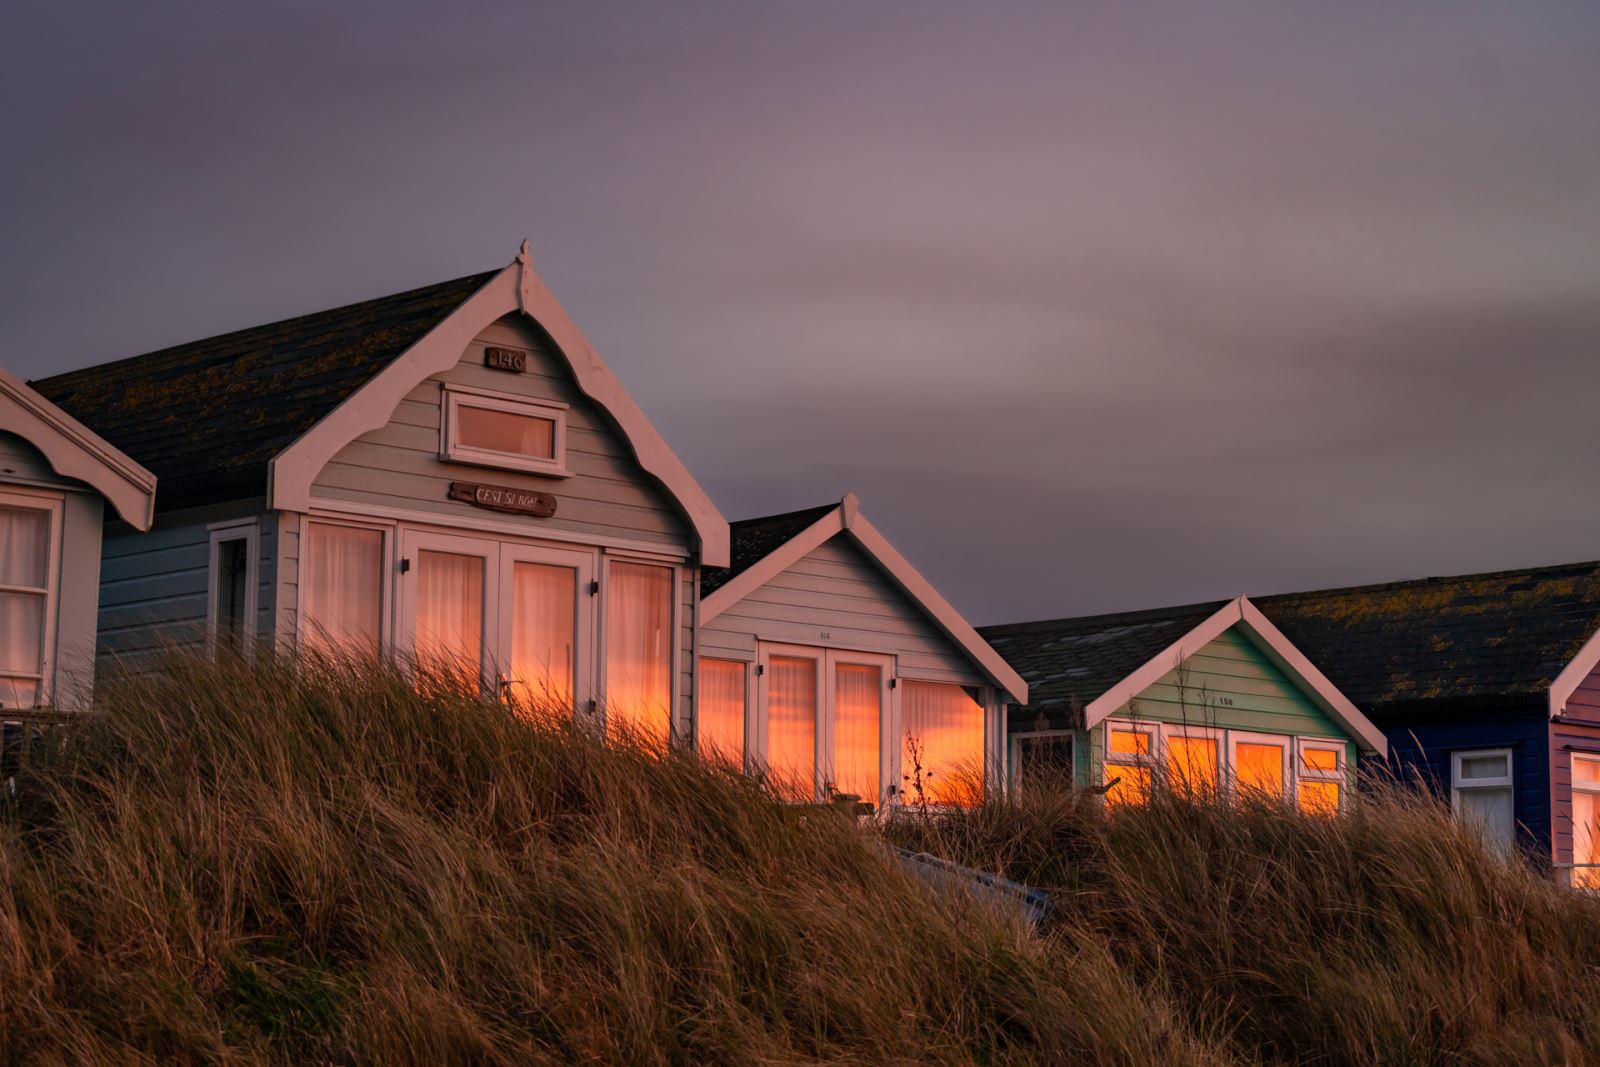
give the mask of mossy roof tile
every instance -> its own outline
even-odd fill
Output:
[[[265,494],[267,463],[394,360],[494,276],[488,272],[173,347],[35,381],[31,386],[158,476],[157,509],[161,511]]]

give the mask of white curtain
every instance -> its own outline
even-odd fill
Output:
[[[516,688],[516,699],[532,707],[569,713],[573,711],[573,661],[575,637],[576,572],[573,568],[528,562],[516,562],[513,571],[513,601],[511,645],[511,675]]]
[[[875,804],[879,802],[880,778],[882,688],[882,669],[872,665],[841,663],[835,665],[834,732],[834,785],[837,792],[857,795],[863,800]]]
[[[816,660],[808,658],[774,656],[767,662],[768,768],[781,792],[792,799],[808,801],[815,799],[815,762],[817,705]]]
[[[383,577],[383,532],[321,523],[309,523],[301,571],[303,624],[307,640],[354,654],[377,656],[380,647]]]
[[[606,612],[606,716],[609,730],[618,731],[626,727],[643,740],[665,744],[670,734],[673,571],[666,567],[614,561],[610,565]]]
[[[432,551],[419,551],[416,623],[416,652],[418,659],[437,669],[456,669],[469,678],[480,674],[483,660],[484,587],[485,560],[481,557]]]
[[[0,585],[15,587],[0,594],[0,708],[32,707],[40,697],[38,676],[41,671],[48,579],[50,513],[36,509],[0,507]]]
[[[972,804],[981,798],[984,767],[984,708],[959,685],[902,680],[901,704],[903,732],[902,774],[907,780],[902,783],[909,801],[945,804]],[[922,768],[921,795],[917,796],[916,767],[919,762]]]
[[[699,665],[697,713],[697,745],[702,755],[742,766],[744,755],[746,698],[746,665],[742,662],[714,659],[701,659]]]

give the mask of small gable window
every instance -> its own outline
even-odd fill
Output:
[[[453,462],[525,471],[555,477],[566,477],[566,405],[445,384],[443,398],[443,413],[440,458]]]

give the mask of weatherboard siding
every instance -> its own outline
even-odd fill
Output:
[[[1572,789],[1572,756],[1574,751],[1587,755],[1600,756],[1600,667],[1589,674],[1570,696],[1560,719],[1549,724],[1548,764],[1551,846],[1554,863],[1571,863],[1573,858]]]
[[[1551,854],[1551,729],[1542,704],[1523,707],[1510,707],[1496,715],[1456,713],[1441,721],[1426,721],[1416,717],[1400,720],[1379,719],[1389,742],[1389,766],[1402,781],[1429,789],[1447,804],[1451,802],[1452,752],[1504,748],[1512,751],[1514,815],[1518,823],[1518,843],[1535,854]]]
[[[256,561],[258,638],[272,634],[276,602],[276,519],[259,511],[259,500],[160,515],[153,530],[141,534],[118,524],[108,527],[100,562],[98,657],[101,665],[136,670],[164,652],[176,650],[199,651],[206,645],[211,527],[214,523],[258,517],[259,552]]]
[[[1346,762],[1353,788],[1357,751],[1345,728],[1327,716],[1290,678],[1236,629],[1224,632],[1168,672],[1111,716],[1219,729],[1344,741]],[[1074,766],[1091,781],[1101,781],[1104,745],[1104,724],[1079,733]],[[1012,721],[1025,726],[1030,718],[1025,711],[1012,714]]]
[[[903,678],[976,685],[985,684],[964,653],[854,544],[841,534],[808,553],[700,628],[701,656],[753,660],[758,640],[884,653],[896,656],[896,674]]]
[[[506,319],[491,325],[468,344],[458,364],[413,388],[382,427],[364,433],[336,454],[314,480],[312,493],[320,499],[437,515],[448,524],[451,517],[492,514],[499,520],[526,524],[531,537],[546,529],[607,539],[659,544],[666,549],[686,548],[692,538],[687,523],[662,488],[637,463],[630,448],[608,416],[580,392],[564,358],[544,334],[528,324]],[[567,478],[551,478],[525,472],[442,461],[439,457],[443,383],[473,387],[540,401],[567,403]],[[556,515],[541,519],[488,513],[448,497],[451,481],[483,482],[554,495],[558,502]],[[530,353],[527,372],[508,373],[484,367],[484,348],[491,345],[511,347]]]

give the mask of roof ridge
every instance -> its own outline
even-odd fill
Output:
[[[1360,584],[1251,596],[1252,602],[1279,601],[1300,597],[1325,596],[1345,593],[1375,591],[1418,585],[1524,576],[1544,575],[1558,572],[1600,568],[1600,561],[1591,560],[1528,567],[1393,580],[1384,582]]]
[[[980,633],[1004,631],[1014,633],[1042,630],[1066,625],[1107,624],[1114,622],[1128,622],[1171,617],[1180,614],[1205,610],[1216,611],[1228,603],[1228,599],[1193,602],[1188,604],[1077,616],[1070,616],[1011,623],[988,624],[976,627]]]
[[[258,331],[286,327],[323,316],[346,313],[353,309],[386,301],[414,297],[432,290],[444,290],[474,279],[487,279],[500,272],[499,269],[463,275],[454,278],[270,321],[256,324],[83,367],[42,378],[29,380],[30,387],[60,388],[62,384],[78,376],[203,345],[219,344]]]
[[[819,516],[842,506],[836,501],[827,504],[797,509],[790,511],[750,517],[731,521],[729,525],[740,525],[784,519],[795,518],[803,515],[815,513]]]

